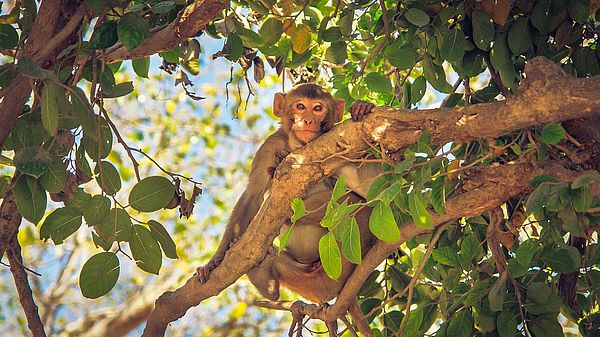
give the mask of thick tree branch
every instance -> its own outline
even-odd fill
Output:
[[[31,289],[29,285],[27,274],[23,265],[21,254],[21,248],[15,235],[10,241],[9,248],[7,253],[11,272],[12,273],[19,297],[20,302],[25,314],[28,324],[29,329],[34,337],[46,337],[45,331],[38,312],[38,308],[34,301]]]
[[[164,28],[154,33],[144,40],[143,44],[132,50],[128,50],[121,44],[115,49],[100,57],[105,62],[112,63],[128,59],[133,59],[145,57],[160,52],[170,50],[188,38],[196,36],[199,32],[205,28],[208,23],[216,18],[223,10],[229,6],[229,1],[225,0],[201,0],[193,3],[183,10],[178,18]]]
[[[527,78],[513,97],[505,101],[461,107],[417,111],[411,110],[378,108],[361,123],[347,121],[301,149],[291,153],[278,168],[272,184],[271,193],[250,225],[247,231],[229,251],[224,260],[211,274],[209,281],[201,286],[194,275],[180,288],[172,292],[167,292],[157,299],[155,308],[148,320],[143,336],[163,336],[168,323],[182,317],[188,309],[199,304],[203,300],[220,292],[234,282],[263,258],[281,226],[292,214],[290,204],[293,198],[300,196],[310,187],[347,162],[335,153],[355,154],[368,147],[367,142],[379,143],[386,149],[396,150],[416,142],[424,130],[432,133],[434,143],[443,144],[452,141],[463,142],[497,137],[527,127],[539,124],[600,115],[600,97],[596,94],[600,88],[600,77],[585,79],[574,79],[568,76],[555,64],[545,59],[538,58],[530,60],[526,67]],[[484,197],[466,197],[467,191],[459,198],[453,198],[447,202],[447,214],[435,216],[434,223],[440,223],[471,214],[479,214],[513,196],[523,192],[535,171],[529,163],[496,167],[490,167],[468,179],[463,188],[480,196],[493,191],[489,201]],[[348,301],[372,269],[389,254],[389,249],[424,231],[408,224],[401,228],[401,240],[393,244],[378,243],[370,251],[349,280],[334,306],[321,313],[325,321],[332,320],[344,313],[348,306]],[[484,192],[474,191],[469,185],[479,186]]]

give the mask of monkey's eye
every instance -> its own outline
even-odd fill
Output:
[[[323,109],[324,108],[320,105],[315,105],[313,109],[315,111],[322,111]]]
[[[296,106],[297,109],[301,110],[305,109],[305,105],[301,103],[298,103]]]

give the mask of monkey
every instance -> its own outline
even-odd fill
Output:
[[[275,93],[273,107],[274,115],[280,118],[280,128],[265,140],[257,152],[253,161],[246,189],[236,204],[217,250],[207,264],[198,268],[197,275],[200,282],[204,283],[208,280],[211,271],[221,263],[229,247],[243,234],[258,211],[265,195],[270,187],[274,169],[286,154],[315,139],[332,128],[343,116],[345,100],[333,98],[330,93],[318,85],[311,83],[296,85],[287,94]],[[275,301],[279,296],[279,284],[283,285],[307,299],[319,303],[327,302],[337,296],[354,269],[354,265],[343,258],[342,274],[336,282],[328,277],[320,264],[318,242],[327,230],[321,226],[320,222],[324,215],[324,206],[330,198],[333,184],[324,182],[312,188],[305,196],[305,204],[311,212],[296,223],[285,250],[278,254],[274,254],[272,249],[265,260],[248,273],[249,278],[263,296]],[[376,175],[377,169],[368,166],[359,169],[355,166],[344,167],[338,172],[346,177],[347,186],[357,193],[352,193],[348,196],[349,202],[357,202],[365,198],[370,182]],[[372,244],[373,236],[368,229],[369,211],[367,207],[355,216],[360,226],[362,251],[366,252]],[[374,104],[362,101],[356,101],[349,110],[353,120],[360,121],[370,112]],[[359,321],[359,329],[364,335],[370,336],[370,330],[356,302],[349,308],[353,317],[362,317]]]

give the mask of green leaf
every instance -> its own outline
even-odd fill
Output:
[[[404,15],[409,22],[419,27],[423,27],[427,25],[430,21],[429,15],[423,11],[416,8],[410,8]]]
[[[7,24],[0,24],[0,49],[12,49],[16,47],[18,43],[19,39],[18,33],[15,28],[11,25]]]
[[[548,265],[554,271],[558,273],[569,273],[574,272],[579,270],[580,262],[581,258],[578,250],[574,247],[564,247],[554,250],[547,250],[542,254],[541,259],[544,263]]]
[[[591,174],[584,174],[574,179],[572,183],[571,184],[571,188],[574,189],[578,189],[582,187],[586,187],[592,182],[596,180],[598,180],[598,176],[590,173]]]
[[[340,176],[337,180],[335,184],[334,188],[332,192],[331,200],[337,201],[340,198],[346,193],[347,188],[345,182],[345,178],[344,176]]]
[[[472,16],[472,20],[473,38],[476,45],[479,49],[484,50],[488,50],[493,39],[495,30],[493,21],[488,15],[478,8],[473,11]]]
[[[64,96],[64,90],[59,86],[50,81],[44,81],[44,86],[42,91],[41,108],[42,123],[44,127],[51,135],[55,135],[57,131],[59,119],[59,106],[58,102],[59,98],[59,94]]]
[[[551,316],[545,316],[535,317],[528,322],[527,326],[532,335],[536,337],[540,336],[547,337],[564,337],[563,328],[557,319],[556,315]]]
[[[364,78],[365,83],[368,89],[375,92],[379,93],[388,94],[393,94],[393,89],[392,85],[390,81],[386,76],[379,72],[372,72],[367,74]]]
[[[115,254],[111,252],[101,252],[91,257],[82,267],[79,280],[79,286],[84,297],[92,299],[98,298],[109,292],[114,286],[118,280],[120,269],[119,264],[119,260]]]
[[[163,251],[167,257],[173,259],[177,259],[178,257],[176,249],[176,245],[168,232],[163,225],[158,222],[154,220],[150,220],[148,223],[152,237],[159,242],[161,247]]]
[[[406,181],[402,178],[395,181],[387,187],[380,192],[373,200],[377,200],[381,201],[384,205],[389,205],[393,199],[395,199],[397,195],[401,192],[403,186]]]
[[[34,224],[37,224],[42,218],[46,209],[47,199],[46,193],[42,188],[38,181],[34,177],[23,175],[22,174],[17,181],[14,188],[14,194],[18,210],[23,217]]]
[[[421,101],[421,100],[424,96],[426,91],[426,82],[427,84],[425,77],[421,75],[414,80],[411,86],[411,102],[412,104],[416,104]]]
[[[92,197],[91,195],[85,192],[83,188],[78,188],[73,199],[70,201],[65,203],[65,205],[72,209],[74,209],[78,211],[80,215],[83,215],[83,212],[86,206],[86,204]]]
[[[394,242],[400,239],[400,233],[392,211],[389,205],[386,205],[378,201],[370,216],[369,223],[369,227],[372,233],[379,239],[386,242]]]
[[[310,48],[311,38],[311,31],[308,25],[301,24],[293,27],[291,30],[288,30],[292,43],[292,48],[294,52],[298,54],[302,54],[306,52]]]
[[[63,207],[55,210],[46,218],[40,227],[40,238],[45,239],[51,238],[55,245],[59,245],[67,238],[74,233],[80,228],[82,221],[82,217],[78,210],[70,207]]]
[[[473,327],[473,317],[470,309],[463,309],[455,314],[453,318],[450,321],[447,331],[447,336],[458,337],[469,337],[472,335]]]
[[[132,66],[134,70],[135,73],[139,76],[144,78],[148,78],[149,73],[150,61],[150,57],[143,57],[145,58],[140,58],[132,60]]]
[[[89,44],[89,49],[103,49],[108,48],[114,45],[118,41],[117,28],[117,23],[114,21],[105,21],[95,30],[90,39]]]
[[[230,33],[225,43],[224,51],[226,49],[225,57],[229,60],[234,62],[238,60],[242,56],[243,50],[243,43],[239,35],[235,33]]]
[[[333,232],[330,232],[320,238],[319,243],[319,253],[321,260],[322,265],[327,275],[333,280],[337,280],[341,274],[342,270],[342,265],[341,256],[337,242],[334,237]]]
[[[89,226],[98,225],[103,223],[105,218],[109,212],[111,208],[111,201],[107,197],[100,195],[95,195],[88,200],[85,204],[83,211],[83,215],[86,221]]]
[[[447,189],[446,191],[447,184],[444,177],[438,177],[433,181],[431,193],[431,197],[432,205],[437,214],[443,214],[445,210]]]
[[[408,46],[397,48],[395,44],[394,45],[388,46],[385,50],[384,55],[389,62],[395,67],[399,69],[409,69],[413,67],[416,63],[416,59],[417,53],[415,49]]]
[[[360,237],[360,233],[358,224],[355,218],[353,217],[350,222],[350,224],[347,229],[343,232],[341,241],[342,245],[342,252],[345,257],[351,262],[356,264],[360,264],[362,258]]]
[[[490,309],[495,312],[501,311],[504,303],[504,300],[507,287],[506,285],[507,277],[507,273],[505,270],[496,281],[490,290],[488,297]]]
[[[56,77],[52,71],[43,68],[36,64],[32,59],[26,56],[19,57],[17,65],[18,69],[22,74],[32,78],[39,79],[55,79]]]
[[[520,314],[511,310],[502,310],[496,319],[496,324],[500,337],[511,337],[522,336],[518,331],[518,326],[521,322],[520,321]]]
[[[295,227],[295,223],[292,223],[292,225],[288,227],[284,234],[279,237],[280,244],[279,245],[278,252],[280,253],[285,250],[286,247],[292,232]]]
[[[5,195],[3,194],[7,191],[11,181],[11,177],[7,175],[0,175],[0,195]]]
[[[129,203],[131,207],[140,212],[151,212],[156,211],[167,206],[172,199],[175,193],[175,187],[169,179],[159,176],[153,176],[149,177],[146,177],[136,184],[133,187],[129,195]]]
[[[64,188],[66,181],[66,172],[67,168],[65,163],[59,158],[54,158],[51,163],[47,170],[39,177],[39,181],[42,187],[47,191],[51,193],[55,193],[60,192]]]
[[[424,317],[423,308],[425,306],[420,306],[415,309],[410,311],[410,315],[407,322],[405,326],[405,332],[406,336],[417,336],[420,328],[423,322],[423,315]],[[406,318],[406,315],[402,320],[403,322]]]
[[[277,42],[280,38],[283,32],[283,23],[279,20],[275,18],[271,17],[264,22],[259,30],[259,34],[264,44],[273,44]]]
[[[86,125],[82,122],[82,126],[84,130],[84,135],[82,140],[82,144],[89,156],[95,161],[105,158],[109,155],[112,149],[113,137],[112,132],[108,123],[103,117],[95,115],[91,117],[93,121],[91,125]],[[86,133],[86,128],[92,129]]]
[[[121,182],[119,174],[117,170],[112,163],[106,161],[102,161],[96,165],[94,172],[97,175],[96,180],[98,184],[106,194],[110,195],[115,195],[121,188]]]
[[[27,147],[17,150],[13,158],[13,163],[17,170],[25,174],[38,178],[44,174],[52,164],[52,158],[46,149],[40,146],[30,146],[32,147]]]
[[[323,31],[322,36],[323,41],[329,42],[333,42],[338,41],[343,38],[342,32],[341,32],[340,28],[336,26],[333,26],[328,28]]]
[[[123,82],[115,85],[109,88],[103,88],[103,97],[106,98],[115,98],[125,96],[129,94],[134,91],[133,82],[129,81],[130,82]]]
[[[120,208],[113,208],[106,214],[102,223],[95,226],[98,235],[107,242],[122,241],[130,241],[132,236],[132,225],[131,218],[125,210]]]
[[[291,207],[293,211],[293,214],[290,220],[293,224],[299,219],[303,216],[304,216],[306,212],[305,207],[304,201],[300,198],[296,197],[297,198],[294,198],[291,204]]]
[[[248,48],[256,48],[260,47],[263,43],[262,39],[261,39],[260,35],[252,30],[245,27],[240,23],[236,20],[233,21],[235,27],[235,31],[238,35],[242,41],[243,45]]]
[[[129,51],[139,46],[149,34],[149,26],[147,21],[138,14],[129,12],[120,18],[117,27],[117,32],[119,40]]]
[[[569,15],[575,22],[580,23],[584,23],[589,16],[590,12],[590,6],[588,5],[589,1],[576,0],[568,1],[568,11]],[[597,2],[596,5],[597,7]]]
[[[462,60],[466,47],[466,38],[462,30],[456,28],[451,30],[448,34],[444,35],[441,47],[439,51],[442,58],[450,62],[457,62]]]
[[[130,244],[131,253],[139,268],[149,273],[158,274],[162,264],[162,253],[159,244],[148,229],[140,225],[133,225],[133,235]]]
[[[581,212],[585,212],[592,207],[593,203],[593,196],[591,188],[586,186],[579,189],[571,190],[571,199],[574,207],[576,211]]]
[[[408,200],[410,213],[413,220],[416,226],[420,228],[433,228],[433,224],[431,215],[428,211],[422,199],[422,196],[413,192],[408,195]]]
[[[432,87],[442,93],[452,93],[452,87],[446,80],[444,69],[440,65],[434,64],[428,54],[423,54],[423,74]]]
[[[554,123],[549,123],[544,126],[541,136],[543,142],[547,144],[556,144],[565,137],[566,133],[564,129],[561,125]]]
[[[528,214],[535,213],[539,213],[543,211],[543,208],[546,204],[547,200],[550,190],[550,185],[546,184],[542,184],[531,193],[528,198],[525,205]]]
[[[334,64],[344,64],[348,56],[346,43],[343,41],[336,41],[331,44],[326,50],[325,55],[325,60],[326,60]]]
[[[498,35],[492,47],[490,54],[490,59],[492,64],[496,69],[500,69],[506,65],[512,65],[511,54],[508,46],[507,39],[507,34],[503,33]]]
[[[532,43],[532,34],[530,24],[528,18],[523,16],[519,18],[512,24],[508,33],[508,44],[513,55],[517,55],[521,54],[525,52],[531,47]]]
[[[458,268],[460,264],[458,258],[458,253],[457,249],[453,246],[445,246],[437,248],[432,251],[432,256],[436,262],[452,267]]]

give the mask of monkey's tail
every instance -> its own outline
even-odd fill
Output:
[[[357,326],[360,333],[363,337],[372,337],[371,330],[370,326],[365,316],[361,310],[357,299],[354,299],[349,307],[348,311],[351,316],[353,321]]]

